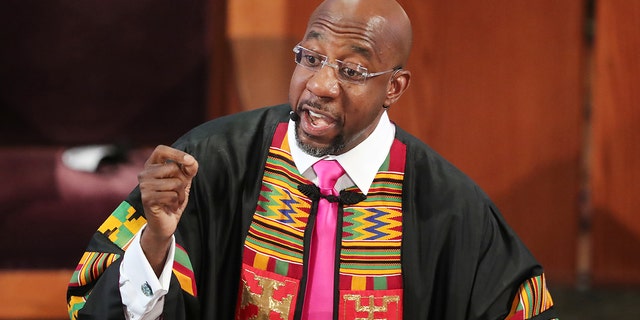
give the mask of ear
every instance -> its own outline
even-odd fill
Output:
[[[384,105],[388,107],[395,103],[401,96],[406,90],[409,86],[411,77],[411,72],[408,70],[401,69],[394,72],[389,81],[387,85],[387,91],[385,100]]]

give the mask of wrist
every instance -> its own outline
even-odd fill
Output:
[[[166,260],[172,241],[172,235],[168,236],[159,235],[147,227],[142,232],[140,240],[140,245],[142,250],[151,266],[157,275],[159,275]]]

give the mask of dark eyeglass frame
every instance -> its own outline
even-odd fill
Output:
[[[355,63],[347,62],[336,59],[334,63],[329,62],[329,57],[304,47],[298,44],[293,48],[294,56],[294,61],[299,65],[309,70],[316,72],[320,70],[325,66],[329,66],[335,70],[338,79],[344,82],[360,85],[364,85],[367,79],[403,69],[400,67],[395,67],[395,68],[379,72],[370,73],[367,68]]]

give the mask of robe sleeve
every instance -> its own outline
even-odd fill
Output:
[[[136,209],[140,193],[135,189],[126,201],[122,202],[96,231],[72,276],[67,291],[67,305],[70,319],[125,319],[123,304],[119,288],[119,271],[122,257],[136,234],[146,224],[146,219],[142,216],[141,211]],[[175,251],[173,271],[170,284],[169,291],[165,297],[164,315],[171,314],[171,319],[186,319],[185,299],[190,300],[189,305],[195,304],[195,285],[187,278],[180,282],[177,276],[183,276],[190,268],[188,257],[185,257],[185,252],[178,247]]]
[[[483,297],[491,297],[491,292],[495,292],[495,300],[489,304],[486,310],[487,314],[495,314],[504,313],[505,308],[502,302],[509,298],[511,302],[508,315],[504,319],[514,320],[537,319],[544,319],[548,320],[557,318],[553,306],[553,301],[546,284],[543,268],[536,261],[528,249],[506,223],[496,207],[490,201],[486,208],[489,213],[486,217],[483,233],[485,236],[481,247],[483,251],[479,259],[475,283],[472,296],[475,301],[490,301]]]
[[[493,202],[471,179],[431,149],[399,129],[398,136],[408,144],[408,156],[403,189],[403,274],[405,317],[413,319],[429,319],[490,320],[517,319],[516,315],[520,313],[522,319],[556,319],[552,301],[544,283],[543,268],[507,223]]]

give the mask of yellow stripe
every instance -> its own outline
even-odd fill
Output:
[[[523,289],[521,289],[521,294],[523,298],[522,297],[522,302],[524,306],[524,312],[528,319],[531,315],[530,297],[528,295],[527,291]]]
[[[342,243],[343,248],[362,247],[373,247],[394,248],[401,248],[401,244],[402,245],[400,241],[343,241],[343,245]]]
[[[378,201],[364,201],[359,203],[352,206],[350,207],[359,208],[363,208],[374,207],[381,210],[384,208],[388,208],[391,212],[391,210],[397,211],[401,209],[401,205],[402,204],[397,201],[387,201],[382,200]],[[400,199],[400,197],[397,198]]]
[[[281,144],[281,148],[284,150],[290,150],[290,147],[288,143],[288,134],[287,132],[284,136],[283,140]],[[287,153],[288,155],[288,152]]]
[[[364,270],[358,269],[340,268],[340,273],[347,275],[359,275],[363,276],[368,275],[397,275],[401,274],[401,268],[390,269],[382,270],[370,270],[372,269]]]
[[[245,245],[250,248],[254,250],[255,252],[264,254],[264,255],[276,257],[281,259],[282,260],[290,262],[298,263],[302,263],[302,259],[294,257],[294,256],[284,254],[268,249],[264,247],[258,246],[252,243],[246,242]],[[258,268],[259,267],[255,265],[255,261],[254,263],[254,267]]]
[[[290,160],[291,157],[289,152],[288,152],[283,149],[288,149],[288,142],[285,135],[285,138],[281,149],[280,149],[273,147],[270,148],[270,153],[271,153],[285,157],[285,158]]]
[[[193,288],[193,284],[191,278],[174,269],[173,272],[176,276],[179,282],[182,289],[182,290],[187,292],[191,295],[194,296]]]
[[[403,180],[404,173],[398,173],[387,171],[384,172],[378,172],[378,175],[377,173],[376,178],[383,179],[381,178],[388,179],[399,180]]]
[[[269,259],[270,258],[261,254],[256,254],[254,259],[253,266],[254,267],[261,270],[266,270],[268,263]]]
[[[366,290],[366,277],[354,276],[352,279],[351,290]]]

